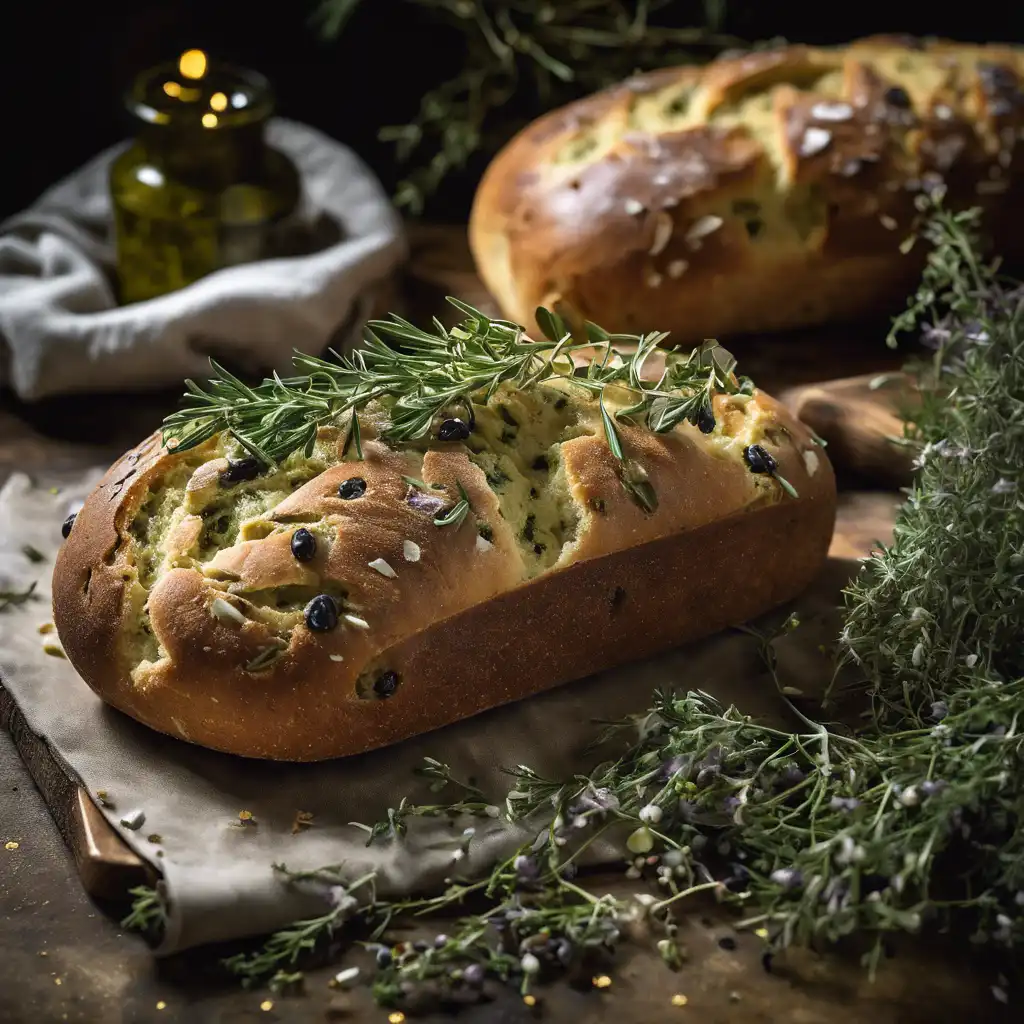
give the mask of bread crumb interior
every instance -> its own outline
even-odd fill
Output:
[[[267,473],[223,487],[217,465],[197,476],[196,471],[215,460],[239,461],[247,455],[227,433],[171,459],[165,472],[154,480],[122,536],[119,564],[127,586],[126,652],[136,684],[141,686],[150,669],[167,656],[153,633],[146,602],[156,582],[172,568],[183,567],[203,572],[212,590],[220,590],[244,616],[267,624],[284,651],[311,598],[328,592],[344,607],[347,592],[343,583],[240,589],[236,577],[212,564],[218,553],[239,543],[295,531],[297,520],[270,520],[267,515],[291,493],[337,463],[340,430],[323,430],[311,457],[295,452]],[[522,391],[505,384],[487,400],[473,401],[474,427],[465,444],[470,460],[481,469],[498,501],[500,514],[512,528],[523,564],[523,583],[567,562],[592,513],[572,498],[562,459],[562,444],[576,437],[602,434],[596,399],[559,381]],[[766,426],[757,403],[738,400],[723,408],[714,433],[703,438],[708,450],[722,458],[740,458],[743,447],[762,438]],[[328,546],[336,542],[333,527],[317,516],[301,522]],[[435,441],[410,444],[408,453],[415,463]],[[608,395],[605,399],[612,412],[619,403]],[[210,481],[196,488],[198,476]],[[476,524],[483,536],[487,525]],[[688,424],[676,430],[694,430]]]

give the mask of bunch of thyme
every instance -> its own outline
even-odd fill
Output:
[[[426,92],[411,123],[380,129],[381,140],[394,143],[398,162],[414,164],[414,169],[398,186],[395,203],[418,215],[425,203],[448,175],[463,168],[476,152],[493,153],[522,124],[548,110],[616,82],[640,70],[705,60],[722,50],[743,45],[741,41],[720,31],[725,12],[725,0],[702,0],[694,27],[673,28],[657,16],[674,4],[668,0],[410,0],[464,39],[465,53],[459,73]],[[323,37],[336,40],[358,8],[361,0],[322,0],[316,19]],[[508,111],[515,104],[522,112],[522,121],[508,122]]]
[[[979,255],[974,213],[953,214],[939,205],[929,207],[925,236],[933,247],[922,286],[894,330],[922,329],[935,357],[914,367],[923,397],[903,440],[918,450],[918,476],[898,517],[893,543],[870,556],[846,593],[845,623],[836,652],[837,669],[853,672],[872,704],[858,728],[817,720],[786,700],[798,726],[793,732],[768,727],[702,693],[659,693],[647,714],[613,725],[602,738],[633,737],[620,756],[570,780],[550,780],[520,765],[504,802],[504,818],[530,828],[531,838],[481,880],[453,883],[439,896],[403,901],[365,900],[350,909],[372,927],[379,971],[374,989],[381,1002],[406,1005],[425,985],[440,1002],[480,991],[487,977],[515,983],[529,1002],[536,982],[612,950],[621,934],[641,919],[659,933],[658,950],[669,965],[678,965],[674,913],[681,901],[703,890],[735,903],[772,950],[853,936],[866,939],[865,963],[874,971],[889,933],[953,924],[997,951],[1012,952],[1024,938],[1024,791],[1021,726],[1024,711],[1024,504],[1020,487],[1024,446],[1024,287],[1001,281]],[[662,891],[622,900],[591,891],[578,871],[581,857],[596,839],[621,841],[629,877],[651,879]],[[487,910],[467,914],[432,943],[382,945],[394,916],[463,905],[472,894],[487,899]],[[261,954],[235,959],[230,966],[250,982],[267,976],[334,928],[333,921],[318,932],[313,921],[276,935]],[[463,785],[464,797],[451,806],[401,804],[369,831],[369,842],[400,843],[409,817],[457,812],[493,816],[502,812],[474,787]],[[457,783],[447,766],[430,760],[424,768],[440,788]],[[340,884],[327,870],[285,877],[292,883]],[[775,635],[760,638],[772,674]],[[801,628],[791,616],[782,632]]]

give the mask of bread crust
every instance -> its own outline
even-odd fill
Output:
[[[1024,48],[879,36],[834,49],[793,46],[645,74],[550,113],[518,133],[489,165],[475,196],[468,233],[479,274],[507,317],[533,328],[535,307],[563,302],[612,331],[668,330],[675,343],[805,326],[870,315],[900,305],[919,277],[924,246],[900,252],[916,221],[915,196],[941,182],[952,206],[982,206],[1003,256],[1020,258],[1021,246],[1013,212],[1024,197],[1020,142],[1024,128]]]
[[[176,523],[155,546],[132,533],[146,525],[145,506],[168,480],[187,470],[199,490],[224,469],[221,437],[189,453],[168,452],[155,435],[117,461],[86,501],[54,566],[54,619],[66,653],[84,680],[103,700],[154,729],[210,748],[251,757],[307,762],[369,751],[743,621],[795,596],[810,582],[826,556],[835,516],[835,482],[828,461],[804,427],[777,403],[759,391],[741,407],[728,395],[715,399],[722,438],[710,440],[686,425],[662,436],[623,426],[622,443],[645,468],[661,499],[657,512],[648,515],[627,497],[604,437],[586,432],[560,443],[565,489],[581,516],[572,540],[543,572],[525,580],[522,539],[502,516],[499,497],[462,445],[432,446],[415,456],[391,450],[368,432],[364,460],[330,464],[241,527],[235,541],[204,560],[193,557],[200,529],[187,514],[188,493],[174,504]],[[263,598],[290,590],[344,592],[343,607],[361,623],[315,634],[300,619],[287,629],[286,647],[265,670],[246,668],[282,634],[277,610]],[[421,460],[421,480],[466,488],[476,521],[491,530],[486,544],[468,520],[458,527],[436,527],[432,512],[410,505],[411,489],[401,476]],[[789,498],[774,478],[752,474],[737,453],[752,436],[771,452],[800,497]],[[291,555],[290,536],[301,524],[323,532],[315,559],[300,563]],[[389,670],[401,681],[393,695],[381,700],[366,684]],[[358,475],[368,486],[358,502],[338,498],[338,483]],[[241,610],[243,619],[210,613],[218,598]],[[164,561],[147,575],[144,559],[158,548]],[[141,661],[139,643],[159,644],[159,655]],[[397,575],[388,577],[370,566],[383,557]],[[410,563],[401,554],[411,540],[419,557]],[[325,431],[321,441],[340,447],[338,432]],[[149,640],[136,630],[144,620]]]

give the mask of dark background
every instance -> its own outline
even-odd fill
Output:
[[[310,23],[314,0],[280,0],[275,4],[202,0],[57,2],[31,0],[17,5],[17,20],[5,9],[2,65],[4,126],[0,154],[0,219],[32,201],[44,188],[132,130],[121,110],[121,93],[136,72],[195,46],[266,74],[276,86],[279,112],[314,125],[357,149],[391,188],[400,175],[390,147],[375,141],[379,125],[408,121],[424,91],[446,79],[462,60],[462,36],[405,0],[364,0],[339,41],[322,43]],[[822,3],[751,0],[730,0],[724,30],[752,39],[783,36],[795,42],[841,43],[859,35],[884,32],[942,35],[966,41],[1024,41],[1024,6],[1001,0],[974,0],[970,3],[886,3],[843,0]],[[462,217],[477,165],[451,184],[428,211],[433,217]],[[700,4],[679,0],[669,17],[683,25],[700,22]]]

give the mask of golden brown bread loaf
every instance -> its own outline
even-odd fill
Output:
[[[658,499],[652,512],[631,497],[603,427],[601,404],[612,418],[636,397],[624,388],[607,387],[600,401],[563,376],[521,388],[511,381],[473,399],[474,425],[468,435],[444,443],[433,434],[403,447],[387,443],[390,414],[385,403],[367,405],[360,413],[363,459],[344,454],[345,430],[321,426],[310,454],[297,451],[270,468],[254,463],[225,431],[186,451],[168,451],[157,434],[114,464],[80,511],[54,568],[54,615],[65,652],[85,680],[104,700],[159,731],[226,752],[281,760],[313,760],[365,752],[745,620],[793,597],[809,583],[825,558],[835,516],[835,487],[831,466],[807,429],[762,392],[714,395],[714,424],[683,422],[662,434],[620,421],[620,445]],[[775,470],[761,473],[752,455],[775,457]],[[465,500],[464,514],[443,522]]]
[[[494,159],[478,187],[471,216],[470,243],[482,279],[508,318],[531,326],[535,308],[563,302],[612,331],[668,330],[676,343],[856,318],[901,305],[921,272],[922,246],[900,253],[915,221],[915,195],[944,183],[951,206],[983,206],[1002,246],[1020,252],[1017,209],[1024,196],[1020,175],[1024,98],[1021,88],[1024,49],[878,37],[833,50],[794,46],[642,75],[546,115],[519,133]]]

